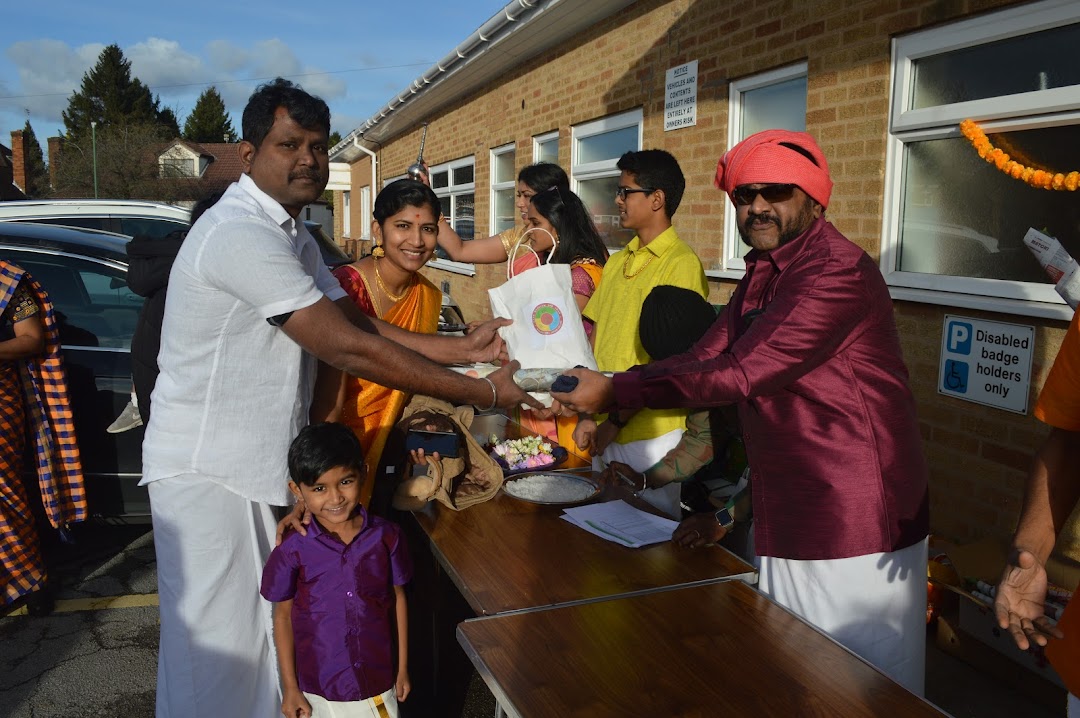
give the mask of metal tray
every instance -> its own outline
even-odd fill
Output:
[[[602,486],[592,478],[561,472],[538,471],[520,474],[506,480],[502,488],[503,492],[512,498],[529,503],[550,506],[572,506],[587,503],[598,497],[602,491]],[[509,490],[508,485],[538,477],[548,477],[564,482],[579,483],[589,487],[591,491],[588,496],[570,501],[533,499],[516,495]]]

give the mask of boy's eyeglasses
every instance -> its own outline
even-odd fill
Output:
[[[617,199],[625,201],[627,195],[635,193],[651,194],[656,191],[654,188],[631,188],[620,186],[618,186],[615,191],[615,195]]]
[[[748,186],[738,186],[732,192],[732,196],[736,205],[751,205],[759,195],[769,204],[791,200],[797,185],[793,184],[768,184],[757,188],[752,188]]]

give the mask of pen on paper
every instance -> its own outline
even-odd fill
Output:
[[[586,520],[585,523],[591,527],[607,535],[614,537],[629,546],[633,546],[633,543],[624,537],[603,528],[592,521]]]

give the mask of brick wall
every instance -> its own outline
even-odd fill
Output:
[[[488,228],[489,149],[515,141],[518,169],[531,161],[532,136],[556,129],[560,130],[560,164],[570,167],[570,126],[639,107],[644,108],[643,148],[662,147],[677,156],[687,177],[687,191],[673,223],[709,268],[719,266],[726,199],[712,187],[716,163],[726,146],[729,81],[805,60],[808,65],[807,129],[820,141],[836,184],[827,217],[847,236],[876,258],[880,255],[890,74],[890,44],[892,36],[1015,3],[1008,0],[890,0],[842,1],[748,0],[739,3],[710,0],[642,0],[521,68],[509,68],[499,82],[463,98],[457,104],[430,118],[425,156],[434,164],[473,154],[476,160],[476,236],[485,236]],[[1029,458],[1047,432],[1035,419],[942,396],[935,391],[944,314],[951,313],[1036,326],[1036,349],[1030,405],[1035,399],[1063,336],[1066,323],[897,301],[896,316],[912,378],[931,475],[932,526],[937,535],[964,542],[989,534],[1007,537],[1015,522]],[[667,68],[698,59],[698,126],[663,133],[664,80]],[[435,281],[447,279],[468,320],[490,316],[485,289],[503,280],[503,266],[478,267],[475,279],[430,269],[424,272]],[[380,148],[381,177],[399,174],[414,160],[420,132],[417,128]],[[711,300],[726,303],[734,284],[712,280]],[[365,185],[367,174],[353,177]]]

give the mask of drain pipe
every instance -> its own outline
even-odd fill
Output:
[[[360,150],[370,157],[371,161],[371,201],[373,207],[374,199],[378,193],[376,190],[377,164],[377,157],[376,153],[366,148],[359,142],[360,136],[358,135],[353,137],[352,143],[354,147]],[[370,232],[370,225],[367,225],[367,231]]]

